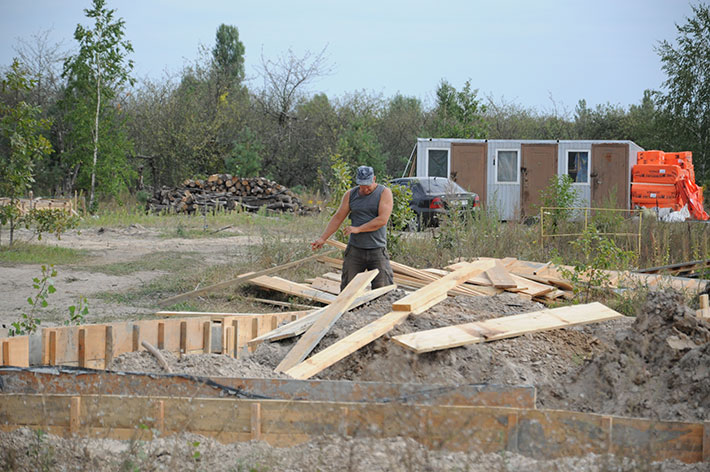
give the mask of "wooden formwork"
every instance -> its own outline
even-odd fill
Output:
[[[0,365],[7,366],[12,366],[25,367],[29,366],[29,336],[16,336],[11,338],[0,339]]]
[[[24,215],[34,209],[41,210],[62,210],[71,214],[77,214],[77,203],[75,199],[67,198],[19,198],[15,200],[15,205],[19,209],[21,214]],[[0,197],[0,206],[3,206],[11,204],[11,199],[6,197]]]
[[[456,406],[328,401],[260,400],[250,399],[117,395],[7,394],[0,394],[0,429],[11,430],[22,427],[40,428],[53,434],[122,439],[151,439],[156,434],[191,432],[215,438],[223,442],[263,440],[274,446],[286,447],[327,435],[380,438],[410,437],[430,448],[489,453],[509,451],[540,459],[610,453],[650,462],[674,459],[690,463],[710,460],[710,423],[670,422],[566,411],[482,406]]]
[[[143,349],[141,344],[144,340],[157,348],[179,354],[188,354],[217,352],[237,358],[249,341],[270,331],[282,322],[296,320],[309,312],[303,311],[265,314],[232,314],[213,317],[209,316],[174,319],[150,320],[69,326],[48,327],[41,330],[41,365],[62,365],[103,369],[118,355]],[[0,364],[23,367],[30,365],[30,347],[27,335],[0,339]],[[213,342],[213,327],[216,327],[220,340]]]

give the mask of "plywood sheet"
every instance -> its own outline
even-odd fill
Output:
[[[607,321],[624,316],[598,302],[587,304],[564,307],[509,316],[482,321],[424,331],[396,336],[392,338],[394,342],[417,353],[421,353],[445,349],[476,343],[498,340],[518,336],[523,334],[544,331],[595,322]]]

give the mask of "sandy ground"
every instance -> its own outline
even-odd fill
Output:
[[[223,264],[231,258],[237,258],[245,246],[260,243],[259,237],[246,236],[236,229],[231,230],[233,236],[195,239],[165,238],[159,230],[145,228],[139,225],[132,225],[126,228],[112,229],[94,229],[66,232],[59,241],[52,236],[45,236],[42,241],[48,245],[88,251],[89,259],[81,264],[84,269],[108,264],[133,261],[155,253],[177,253],[193,254],[195,258],[205,264]],[[76,304],[80,297],[86,297],[89,305],[88,322],[116,321],[133,319],[137,316],[155,312],[153,308],[108,302],[94,295],[104,292],[120,292],[146,284],[166,273],[158,270],[135,272],[120,276],[108,275],[98,271],[79,269],[71,265],[55,267],[58,276],[53,280],[56,291],[48,297],[49,306],[42,313],[43,325],[48,326],[59,323],[67,317],[68,307]],[[0,327],[6,327],[30,309],[26,298],[36,296],[37,290],[32,287],[32,279],[41,275],[41,264],[0,265]],[[17,235],[18,240],[28,239],[30,233],[20,230]]]

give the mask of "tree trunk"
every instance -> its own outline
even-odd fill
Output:
[[[95,180],[97,160],[98,147],[99,117],[101,97],[100,89],[101,85],[101,67],[97,56],[97,101],[95,119],[94,142],[93,159],[91,177],[91,186],[90,193],[89,208],[93,209],[95,194]]]

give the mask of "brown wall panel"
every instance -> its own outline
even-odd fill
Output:
[[[487,143],[452,143],[451,178],[466,190],[479,194],[481,204],[485,205],[486,201],[487,177]]]
[[[617,208],[625,209],[629,207],[628,182],[629,164],[628,155],[629,149],[628,144],[592,144],[591,179],[591,192],[592,206],[600,207],[607,202],[611,195],[615,195],[615,200]]]
[[[557,144],[522,144],[521,159],[521,208],[523,217],[531,216],[537,213],[541,202],[540,192],[548,186],[550,181],[551,177],[557,174],[557,164],[558,148]]]

